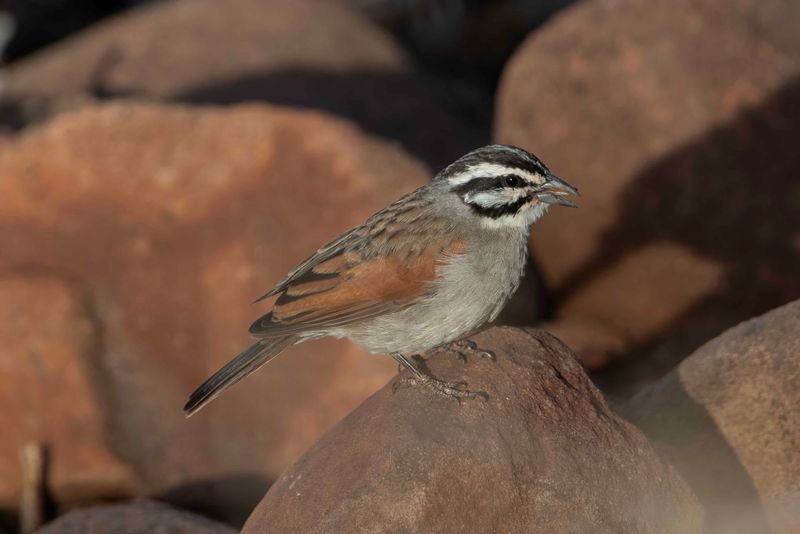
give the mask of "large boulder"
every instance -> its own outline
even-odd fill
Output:
[[[396,372],[391,359],[373,356],[345,342],[328,340],[297,346],[188,421],[180,410],[192,389],[250,342],[246,326],[266,308],[249,304],[321,244],[429,179],[425,168],[394,147],[369,138],[350,125],[315,112],[300,112],[254,104],[227,109],[150,105],[127,102],[68,113],[9,142],[0,153],[0,268],[24,276],[44,270],[66,279],[80,304],[70,305],[55,282],[20,287],[4,313],[31,321],[26,328],[3,327],[3,342],[15,350],[3,355],[8,372],[2,382],[20,381],[7,391],[24,392],[28,401],[6,399],[23,411],[12,418],[44,425],[60,412],[42,413],[61,401],[33,402],[47,395],[47,377],[35,375],[37,358],[70,372],[57,382],[69,392],[88,388],[67,411],[74,417],[55,425],[53,432],[75,420],[102,421],[103,435],[98,424],[60,434],[79,443],[54,443],[55,450],[88,450],[97,441],[110,444],[114,457],[133,468],[144,492],[162,494],[171,501],[194,506],[206,498],[222,510],[249,510],[272,480],[330,427]],[[0,449],[7,455],[0,464],[17,461],[12,445]],[[50,310],[55,293],[64,303]],[[9,418],[9,405],[3,404],[0,413]],[[20,376],[13,369],[31,369]]]
[[[100,506],[77,510],[60,517],[36,531],[40,534],[148,534],[158,533],[179,534],[235,534],[235,529],[188,512],[179,510],[157,502],[142,500],[121,504]]]
[[[2,77],[5,98],[19,100],[21,122],[65,108],[81,106],[85,92],[99,98],[123,96],[210,103],[231,103],[256,100],[324,110],[348,117],[373,133],[398,140],[432,165],[443,165],[480,142],[470,129],[439,106],[414,74],[408,58],[388,34],[355,12],[334,3],[316,0],[227,0],[223,9],[216,0],[176,0],[168,2],[156,2],[110,19],[11,66]]]
[[[626,415],[650,438],[664,458],[672,464],[692,487],[707,511],[707,529],[713,533],[800,532],[800,301],[795,301],[758,318],[741,324],[705,345],[659,382],[636,395],[625,407]]]
[[[556,172],[581,189],[580,210],[555,210],[535,226],[532,244],[547,281],[555,290],[562,319],[595,323],[608,330],[607,337],[626,337],[628,351],[662,349],[666,368],[706,340],[738,322],[800,296],[800,249],[794,229],[800,225],[800,157],[795,144],[800,132],[800,3],[790,0],[728,0],[657,2],[642,0],[586,0],[560,13],[527,40],[505,70],[498,95],[495,140],[520,145],[535,151]]]
[[[491,329],[473,338],[481,346],[497,353],[496,362],[470,355],[464,363],[453,352],[439,351],[424,363],[439,378],[466,380],[470,388],[488,392],[488,401],[474,399],[458,403],[423,387],[390,383],[370,398],[333,429],[277,480],[248,520],[243,532],[520,532],[700,532],[701,516],[696,500],[683,481],[659,459],[639,430],[614,415],[566,346],[542,331],[507,328]]]

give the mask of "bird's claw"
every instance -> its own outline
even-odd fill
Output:
[[[424,375],[422,376],[412,376],[396,379],[391,388],[394,394],[400,386],[409,386],[422,385],[430,388],[437,393],[446,397],[455,399],[460,403],[462,399],[475,398],[480,398],[488,402],[488,393],[481,391],[471,391],[458,388],[466,386],[466,382],[462,380],[454,381],[445,381]]]
[[[456,340],[445,346],[447,348],[455,351],[460,359],[465,363],[467,362],[467,353],[476,354],[481,357],[494,361],[496,360],[496,356],[493,351],[486,349],[479,348],[476,342],[468,339],[461,340]]]

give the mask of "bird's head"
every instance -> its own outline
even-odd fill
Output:
[[[494,228],[509,227],[528,227],[545,212],[550,205],[577,206],[565,195],[578,194],[577,189],[555,175],[534,155],[520,148],[504,145],[488,145],[468,153],[447,167],[436,176],[434,182],[458,197],[479,219],[483,226]]]

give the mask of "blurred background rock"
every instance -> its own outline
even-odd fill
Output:
[[[193,387],[247,343],[246,326],[259,311],[248,303],[323,242],[429,178],[431,173],[473,147],[493,141],[529,148],[582,191],[579,210],[554,210],[536,226],[531,242],[534,266],[504,320],[514,325],[543,325],[574,349],[598,386],[655,441],[662,438],[642,421],[650,410],[676,400],[673,369],[698,347],[740,322],[800,297],[800,3],[793,0],[540,0],[212,0],[0,1],[0,352],[0,428],[9,429],[0,445],[0,528],[15,526],[21,479],[18,451],[30,441],[46,445],[48,518],[83,505],[134,497],[153,497],[239,527],[278,475],[346,414],[395,374],[394,364],[341,341],[297,347],[197,417],[185,422],[179,408]],[[774,482],[749,459],[738,467],[774,500],[795,480]],[[172,511],[132,504],[131,524]],[[774,379],[786,390],[798,390],[796,373],[784,372]],[[708,502],[704,484],[687,477],[699,500]],[[663,454],[682,471],[690,464],[680,455]],[[761,403],[755,415],[771,418],[769,403]],[[796,334],[783,327],[784,344],[791,347]],[[632,399],[649,399],[640,411],[630,410]]]
[[[528,38],[506,68],[498,95],[494,134],[497,141],[533,147],[556,172],[581,180],[581,209],[569,212],[554,210],[536,226],[531,245],[556,299],[563,331],[585,332],[590,324],[600,353],[604,345],[628,359],[600,379],[611,392],[625,395],[673,367],[678,360],[728,327],[800,296],[800,158],[796,149],[800,131],[800,3],[785,0],[681,1],[596,0],[579,3]],[[579,343],[592,345],[586,334]]]
[[[106,17],[127,8],[142,2],[135,0],[39,0],[35,1],[19,0],[2,0],[0,4],[0,10],[5,21],[0,38],[2,45],[2,58],[4,62],[10,62],[18,59]]]

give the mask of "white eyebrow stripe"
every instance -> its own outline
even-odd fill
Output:
[[[522,175],[525,179],[530,179],[531,175],[522,169],[512,168],[494,163],[478,163],[480,164],[470,166],[468,170],[449,179],[449,183],[455,186],[464,184],[475,178],[490,176],[497,176],[505,174],[514,173]]]

